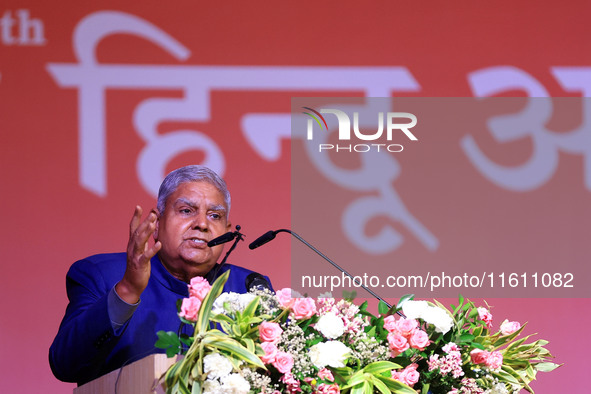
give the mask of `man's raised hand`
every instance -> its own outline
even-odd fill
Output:
[[[130,232],[127,250],[127,266],[124,276],[121,281],[116,284],[115,290],[121,299],[130,304],[134,304],[138,302],[142,293],[147,286],[150,276],[151,269],[150,260],[160,249],[162,245],[159,241],[155,242],[153,246],[149,246],[149,241],[153,234],[156,228],[157,214],[152,210],[142,222],[141,220],[143,209],[137,205],[130,223]]]

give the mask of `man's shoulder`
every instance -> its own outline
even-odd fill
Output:
[[[236,275],[237,276],[246,278],[248,275],[253,274],[260,274],[257,272],[237,265],[229,264],[224,264],[221,269],[219,274],[221,274],[227,271],[228,270],[230,270],[232,275]]]
[[[96,254],[76,261],[71,267],[69,271],[70,276],[79,272],[94,273],[104,276],[109,276],[112,274],[120,276],[125,270],[127,257],[125,253],[105,253],[101,254]]]

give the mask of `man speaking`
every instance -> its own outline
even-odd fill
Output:
[[[177,169],[166,176],[159,189],[157,207],[142,220],[142,207],[136,206],[130,225],[130,234],[126,253],[104,254],[92,256],[74,263],[68,272],[66,284],[69,303],[57,334],[50,348],[49,359],[53,373],[60,380],[82,384],[129,363],[161,350],[154,347],[157,330],[178,332],[181,328],[176,309],[177,300],[188,296],[188,283],[192,277],[203,276],[211,283],[226,270],[231,272],[223,291],[246,292],[246,278],[252,271],[230,264],[216,265],[224,245],[209,247],[208,242],[230,230],[229,214],[231,199],[225,183],[216,173],[203,166],[194,165]]]

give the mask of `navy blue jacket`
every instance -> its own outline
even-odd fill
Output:
[[[66,285],[69,302],[58,332],[50,348],[49,355],[50,366],[55,376],[60,380],[82,384],[146,356],[164,351],[153,346],[157,339],[156,332],[160,330],[179,332],[180,324],[176,306],[177,300],[188,296],[188,287],[186,283],[172,276],[165,268],[156,255],[151,260],[151,274],[148,285],[141,296],[141,302],[130,319],[120,328],[114,330],[108,313],[107,300],[108,294],[114,286],[123,276],[126,266],[126,253],[116,253],[114,254],[100,254],[78,261],[71,266],[66,278]],[[231,271],[223,292],[247,293],[245,278],[254,271],[225,263],[223,266],[216,265],[207,277],[210,283],[227,270]]]

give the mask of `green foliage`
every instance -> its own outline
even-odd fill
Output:
[[[224,354],[236,368],[243,362],[254,366],[258,368],[265,369],[264,365],[256,353],[256,349],[252,337],[256,335],[250,326],[260,321],[260,317],[255,316],[259,298],[254,299],[234,321],[223,315],[212,315],[213,302],[221,294],[223,287],[229,276],[229,270],[216,280],[202,303],[197,320],[194,324],[195,330],[192,338],[180,338],[173,332],[157,332],[158,340],[155,346],[165,349],[169,357],[179,352],[183,343],[189,346],[185,356],[172,366],[164,376],[167,392],[188,394],[201,393],[201,382],[204,378],[203,367],[203,359],[207,353],[218,352]],[[211,327],[210,322],[218,322],[224,331]]]

